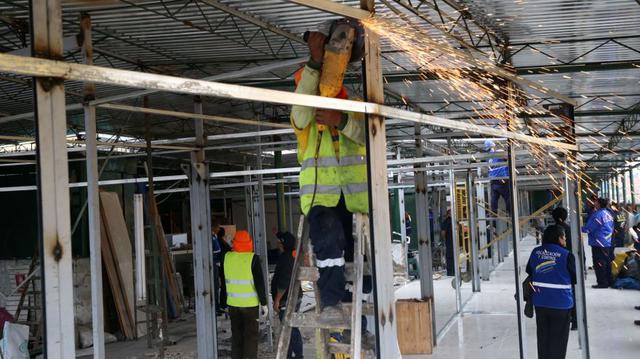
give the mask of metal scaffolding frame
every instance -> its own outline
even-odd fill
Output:
[[[434,125],[470,133],[481,133],[510,139],[509,167],[511,174],[513,223],[517,223],[516,153],[511,146],[516,140],[557,147],[570,151],[579,149],[575,144],[568,144],[412,112],[384,105],[378,44],[374,36],[368,38],[369,55],[366,60],[365,69],[369,102],[361,103],[312,97],[235,85],[210,83],[188,79],[183,80],[147,73],[109,69],[102,66],[85,67],[53,60],[63,58],[62,23],[83,25],[85,39],[82,50],[87,65],[91,65],[90,27],[86,27],[86,20],[72,21],[61,17],[60,0],[32,0],[33,12],[32,19],[35,54],[42,59],[19,58],[4,54],[0,55],[0,70],[34,77],[37,110],[33,113],[0,118],[0,124],[36,116],[37,123],[38,159],[43,268],[47,308],[46,312],[47,354],[51,357],[68,357],[73,355],[73,338],[60,335],[73,329],[73,317],[62,314],[72,312],[70,262],[69,213],[67,163],[65,111],[84,109],[90,222],[94,225],[91,235],[92,276],[98,278],[100,271],[99,231],[94,231],[99,219],[96,215],[97,178],[96,108],[152,113],[161,116],[196,118],[196,135],[194,140],[200,160],[192,160],[191,180],[198,179],[199,183],[192,183],[190,196],[209,196],[208,180],[223,173],[208,173],[204,159],[206,141],[230,135],[215,135],[204,138],[203,120],[224,121],[225,117],[200,115],[202,108],[196,108],[194,114],[158,109],[141,109],[134,106],[109,103],[130,99],[159,91],[172,91],[192,94],[262,102],[269,101],[287,105],[313,102],[324,108],[359,111],[368,115],[371,198],[371,232],[375,242],[376,302],[377,309],[378,355],[385,358],[397,355],[393,340],[395,328],[393,300],[389,297],[390,283],[385,277],[388,252],[382,239],[375,239],[373,233],[385,233],[389,223],[386,175],[388,165],[411,165],[417,168],[434,160],[411,160],[385,161],[387,147],[383,117],[402,119],[414,123],[419,138],[421,125]],[[277,59],[281,51],[295,50],[294,43],[301,43],[299,37],[264,20],[215,0],[195,1],[228,13],[220,25],[227,22],[243,32],[233,18],[239,18],[259,28],[248,38],[236,39],[221,33],[210,25],[186,24],[180,9],[149,8],[134,1],[121,1],[166,18],[184,22],[187,26],[231,41]],[[447,31],[451,32],[460,26],[469,36],[470,45],[465,38],[466,45],[479,51],[488,47],[494,53],[494,42],[500,42],[490,28],[481,23],[469,25],[472,19],[468,10],[461,10],[453,0],[441,0],[458,14],[445,13],[435,0],[424,4],[438,13],[441,24],[433,25],[438,28],[453,24]],[[62,79],[116,85],[122,85],[146,89],[129,94],[96,99],[89,85],[84,89],[83,102],[65,106]],[[619,145],[622,133],[632,133],[637,123],[637,106],[619,109],[629,115],[622,120],[606,146],[595,158],[600,159]],[[290,0],[293,2],[344,15],[363,18],[373,10],[372,2],[361,1],[366,11],[324,1]],[[302,63],[304,58],[285,59],[280,62],[221,75],[209,76],[205,80],[219,80],[259,73]],[[97,296],[99,283],[92,283],[95,356],[99,358],[104,355],[99,330],[102,316]],[[113,38],[153,53],[162,51],[123,35],[99,27],[93,31],[96,35]],[[429,222],[417,220],[421,257],[430,258]],[[211,308],[198,304],[198,333],[211,332]],[[416,191],[421,197],[419,202],[427,206],[427,172],[419,170],[414,178]],[[601,182],[604,192],[626,200],[626,184],[620,197],[617,186],[620,182],[616,176]],[[237,175],[257,174],[259,188],[270,181],[262,181],[262,174],[285,173],[296,168],[265,170],[259,168],[260,172],[251,170]],[[207,75],[206,70],[192,63],[192,59],[166,52],[161,56],[170,60],[188,60],[190,69]],[[139,60],[102,50],[101,55],[137,63],[140,69],[153,67]],[[194,244],[207,242],[209,224],[194,231]],[[199,340],[198,351],[201,357],[212,357],[217,343],[203,343],[202,349]],[[228,118],[227,123],[283,127],[287,125],[246,120],[242,122]],[[625,46],[619,39],[605,39],[582,56],[610,44]],[[434,294],[430,277],[422,281],[422,297]],[[208,216],[208,203],[192,204],[192,210]],[[477,264],[478,256],[474,255],[474,289],[480,289]],[[539,50],[534,43],[527,43],[511,53],[511,57],[527,49]],[[255,37],[265,37],[268,49],[252,45]],[[274,47],[265,32],[285,37]],[[513,237],[514,255],[517,259],[518,226],[514,225]],[[468,176],[469,203],[473,203],[473,180]],[[569,196],[569,208],[579,208],[577,196]],[[400,5],[422,11],[407,1],[395,0]],[[558,94],[558,98],[574,104],[576,98]],[[421,261],[423,273],[429,273],[429,260]],[[576,59],[563,62],[557,70],[561,72]],[[455,188],[455,172],[450,170],[450,187]],[[166,180],[185,180],[186,176],[167,176]],[[457,311],[463,309],[458,286]],[[516,259],[516,287],[520,282],[518,263]],[[439,161],[454,161],[455,156],[444,156]],[[515,77],[514,81],[532,85],[529,81]],[[203,276],[201,287],[206,290],[208,280]],[[581,332],[581,339],[588,349],[586,335]],[[480,38],[472,34],[472,30],[484,32]],[[596,113],[585,111],[584,116],[600,116]],[[420,140],[416,137],[416,146],[423,150]],[[567,186],[567,195],[577,192]],[[205,11],[200,10],[203,21],[207,18]],[[608,112],[601,115],[612,116],[621,114]],[[269,131],[257,131],[258,138]],[[139,183],[137,179],[118,183]],[[633,191],[633,172],[629,172]],[[182,148],[189,153],[194,148]],[[534,73],[540,69],[526,69]],[[187,90],[187,85],[198,88]]]

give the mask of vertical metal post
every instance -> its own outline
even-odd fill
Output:
[[[426,166],[422,167],[416,163],[414,172],[415,190],[416,216],[415,221],[416,225],[414,237],[418,245],[418,250],[421,296],[423,300],[431,299],[432,327],[432,340],[435,346],[437,336],[435,316],[435,303],[433,283],[433,260],[431,248],[431,244],[434,239],[429,236],[431,232],[429,216],[429,210],[428,183],[427,174],[424,170]],[[416,157],[423,157],[423,150],[421,134],[421,124],[415,124],[415,149]]]
[[[252,238],[255,238],[256,236],[254,228],[254,213],[253,190],[253,185],[250,184],[251,180],[251,174],[244,177],[244,182],[248,184],[244,187],[245,193],[245,197],[246,219],[246,227],[250,233]],[[252,168],[249,166],[245,166],[245,170],[249,171]],[[245,161],[246,164],[246,158]]]
[[[510,204],[511,213],[512,239],[513,252],[515,285],[516,289],[516,302],[520,359],[528,358],[526,340],[527,340],[525,323],[523,316],[524,305],[521,285],[522,281],[521,275],[519,245],[520,237],[519,215],[518,194],[515,141],[510,139],[508,142],[508,156],[509,186],[511,203]],[[507,89],[507,95],[510,106],[515,108],[517,106],[516,97],[517,88],[514,83],[509,83]],[[507,123],[509,130],[516,130],[516,118],[509,118]]]
[[[518,201],[516,159],[513,140],[509,140],[508,150],[509,156],[508,164],[509,170],[509,181],[511,197],[511,216],[512,236],[515,280],[517,302],[517,313],[519,340],[520,358],[523,359],[527,358],[526,339],[526,332],[524,320],[522,315],[524,308],[521,284],[522,283],[520,266],[519,253],[520,230],[519,225]]]
[[[33,79],[36,116],[39,232],[41,248],[44,308],[44,356],[50,358],[75,358],[75,338],[73,285],[68,163],[66,136],[65,84],[62,79],[36,77]],[[63,58],[62,27],[62,14],[60,0],[32,0],[30,6],[31,14],[32,54],[36,57],[56,60]]]
[[[564,163],[566,183],[565,188],[566,192],[565,197],[567,204],[566,208],[569,216],[569,223],[571,230],[572,246],[572,250],[576,260],[576,271],[577,283],[575,287],[576,309],[576,313],[578,320],[579,343],[581,350],[581,358],[586,359],[590,358],[589,347],[588,330],[586,312],[586,306],[584,269],[584,245],[582,242],[580,228],[580,214],[581,208],[579,199],[581,191],[579,186],[581,182],[580,173],[575,174],[572,179],[568,164],[575,162],[576,156],[576,152],[568,152]],[[576,144],[574,110],[573,106],[566,104],[555,105],[551,110],[565,120],[569,124],[569,129],[566,136],[569,143]]]
[[[569,214],[569,222],[571,229],[572,250],[575,257],[576,267],[577,285],[575,286],[576,310],[576,314],[578,318],[578,328],[580,341],[581,354],[581,358],[586,359],[590,358],[587,318],[584,270],[584,245],[581,240],[580,223],[580,208],[578,200],[579,193],[576,184],[579,180],[573,180],[569,182],[568,192],[569,204],[567,209]]]
[[[478,237],[478,223],[476,213],[473,173],[468,169],[466,182],[467,186],[467,199],[468,221],[470,237],[471,270],[472,272],[472,288],[473,292],[480,292],[479,254]]]
[[[396,325],[396,313],[393,280],[393,267],[391,255],[390,220],[387,175],[386,150],[386,132],[384,118],[379,116],[364,116],[368,132],[366,140],[367,150],[370,222],[370,236],[373,255],[372,259],[376,332],[376,353],[378,358],[398,358],[400,354],[397,338]],[[367,102],[384,103],[384,94],[380,53],[379,35],[366,29],[365,52],[363,71],[365,95]],[[361,7],[371,12],[375,11],[374,0],[360,0]]]
[[[134,231],[135,253],[136,275],[136,301],[138,306],[142,305],[143,306],[147,304],[146,284],[146,252],[144,238],[144,201],[143,194],[138,193],[134,195]]]
[[[402,253],[403,256],[401,261],[402,273],[395,273],[400,274],[405,278],[409,278],[408,263],[408,248],[406,226],[406,221],[405,192],[403,188],[397,189],[397,194],[398,212],[399,218],[401,243]],[[397,183],[401,185],[402,179],[402,173],[397,173]],[[401,157],[400,149],[398,146],[396,157],[398,160],[402,158]]]
[[[265,288],[267,293],[270,293],[270,284],[268,280],[268,255],[266,221],[265,214],[264,191],[263,178],[262,174],[258,174],[257,179],[258,183],[257,188],[257,195],[254,204],[254,222],[255,234],[254,241],[255,253],[260,256]],[[268,340],[269,346],[273,351],[273,335],[271,323],[273,323],[273,311],[269,309],[268,328]],[[262,150],[260,137],[258,137],[258,146],[256,150],[257,162],[257,169],[260,170],[263,168],[262,159]],[[269,308],[271,308],[271,295],[266,295],[269,302]]]
[[[633,207],[635,210],[636,202],[635,186],[635,182],[634,175],[635,167],[631,166],[629,171],[630,183],[631,203]]]
[[[623,202],[625,205],[628,201],[627,193],[627,176],[626,171],[622,171],[621,175],[622,177],[622,194]]]
[[[96,121],[96,108],[88,104],[95,99],[95,84],[85,81],[83,91],[83,100],[86,152],[88,226],[90,250],[91,284],[92,316],[93,348],[94,358],[100,359],[105,358],[104,327],[102,281],[102,273],[100,219],[100,210],[98,182],[99,178],[98,167]],[[80,19],[80,39],[82,50],[83,62],[88,65],[93,65],[93,55],[91,17],[84,12]]]
[[[451,224],[452,238],[454,251],[453,255],[454,261],[456,300],[456,313],[460,313],[462,309],[462,301],[460,283],[461,285],[461,277],[459,259],[460,251],[459,244],[458,221],[456,208],[457,208],[455,173],[453,169],[449,169],[450,204]]]
[[[289,232],[294,233],[293,215],[292,204],[292,199],[293,195],[289,194],[287,197],[288,203],[288,228]],[[289,192],[291,192],[291,188],[289,185]]]
[[[476,212],[477,218],[483,218],[477,221],[479,237],[478,238],[480,248],[484,248],[488,244],[487,231],[486,210],[483,204],[485,201],[485,184],[478,182],[476,184]],[[490,272],[491,271],[490,264],[492,261],[489,255],[490,248],[485,249],[487,250],[479,254],[480,276],[483,280],[489,280]],[[477,175],[481,176],[481,169],[477,168]]]
[[[209,180],[209,168],[205,160],[205,138],[203,119],[194,119],[195,131],[195,144],[198,149],[191,154],[190,191],[190,207],[193,248],[193,255],[197,335],[198,358],[217,358],[217,332],[216,323],[214,285],[214,269],[211,233],[211,218]],[[203,114],[201,99],[196,97],[194,103],[194,113]]]

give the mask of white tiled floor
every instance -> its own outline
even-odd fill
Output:
[[[513,295],[515,290],[514,281],[513,260],[510,256],[492,273],[490,281],[482,281],[481,292],[475,294],[465,307],[463,313],[446,329],[432,356],[408,356],[405,358],[423,358],[446,359],[460,358],[471,359],[512,359],[519,358],[516,307]],[[610,359],[637,358],[640,353],[640,327],[633,325],[633,319],[640,319],[640,312],[633,309],[633,305],[640,305],[640,292],[609,289],[591,289],[596,279],[593,271],[589,269],[587,279],[587,312],[591,353],[591,358],[598,359],[603,358]],[[526,322],[527,351],[529,358],[536,358],[535,319],[524,318]],[[567,358],[581,358],[578,344],[578,331],[573,331],[570,335]],[[529,254],[534,245],[533,241],[521,242],[521,265],[525,264]],[[587,266],[591,265],[588,257]],[[440,302],[446,298],[441,296]]]

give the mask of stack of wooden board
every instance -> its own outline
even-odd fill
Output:
[[[174,266],[169,251],[168,243],[167,243],[162,225],[160,216],[157,209],[157,204],[153,195],[149,195],[149,211],[151,218],[154,218],[153,223],[154,237],[156,238],[161,257],[163,269],[165,276],[167,290],[167,294],[170,299],[171,303],[167,303],[174,311],[175,316],[179,316],[183,307],[183,297],[176,279]]]
[[[136,330],[136,320],[134,314],[134,292],[132,247],[117,192],[100,192],[101,224],[101,243],[103,266],[108,278],[122,333],[126,339],[135,339],[137,335]]]

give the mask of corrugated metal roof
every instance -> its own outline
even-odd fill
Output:
[[[64,36],[73,36],[77,33],[80,11],[86,11],[92,16],[97,65],[127,69],[160,72],[195,78],[233,71],[257,64],[302,56],[307,53],[305,45],[225,13],[207,1],[167,0],[102,0],[96,1],[66,0],[64,7]],[[567,64],[607,64],[640,60],[640,4],[632,0],[449,0],[438,2],[450,27],[459,14],[450,4],[457,3],[459,9],[467,9],[482,27],[491,28],[499,38],[508,38],[513,55],[512,62],[515,67],[541,68]],[[640,100],[640,69],[632,67],[607,71],[596,71],[597,66],[590,71],[526,75],[528,79],[578,99],[579,105],[576,111],[602,111],[599,115],[578,117],[579,133],[592,129],[612,128],[624,115],[607,116],[605,112],[610,108],[619,111],[629,108]],[[220,0],[221,3],[297,36],[336,16],[281,0]],[[439,90],[443,85],[437,81],[414,81],[410,83],[390,82],[386,87],[429,111],[439,110],[449,102],[468,100],[452,93],[448,95]],[[0,12],[12,22],[0,24],[0,50],[9,51],[28,46],[29,39],[24,32],[28,18],[28,0],[0,1]],[[17,114],[31,111],[32,97],[28,78],[3,73],[0,79],[0,113]],[[233,115],[248,118],[263,112],[286,122],[286,107],[205,99],[208,113]],[[417,65],[383,39],[383,67],[385,74],[416,73]],[[141,135],[140,127],[126,121],[126,114],[99,110],[100,128],[107,130],[122,129],[134,135]],[[192,99],[186,96],[159,94],[149,97],[153,107],[187,111],[192,110]],[[179,137],[192,134],[192,129],[181,121],[161,119],[165,126],[154,126],[155,137]],[[263,87],[290,77],[295,68],[289,67],[244,80]],[[428,36],[442,37],[442,32],[396,3],[390,2]],[[0,125],[3,133],[23,134],[34,131],[29,120]],[[98,97],[128,92],[128,89],[101,85],[97,87]],[[438,24],[439,15],[428,2],[419,8],[426,19]],[[396,16],[381,3],[377,2],[377,11],[384,16]],[[68,82],[67,91],[81,93],[81,84]],[[76,49],[67,53],[67,61],[81,61]],[[462,116],[461,108],[449,113],[440,111],[441,116]],[[80,115],[72,114],[70,122],[82,126]],[[79,97],[68,93],[67,103],[79,103]],[[467,34],[457,25],[452,33],[463,37]],[[291,89],[291,82],[280,82],[278,88]],[[358,0],[338,1],[356,7]],[[388,95],[388,102],[401,104],[397,98]],[[468,19],[472,32],[481,29]],[[488,51],[488,44],[481,41],[479,45],[483,51]],[[211,131],[228,131],[218,127]]]

